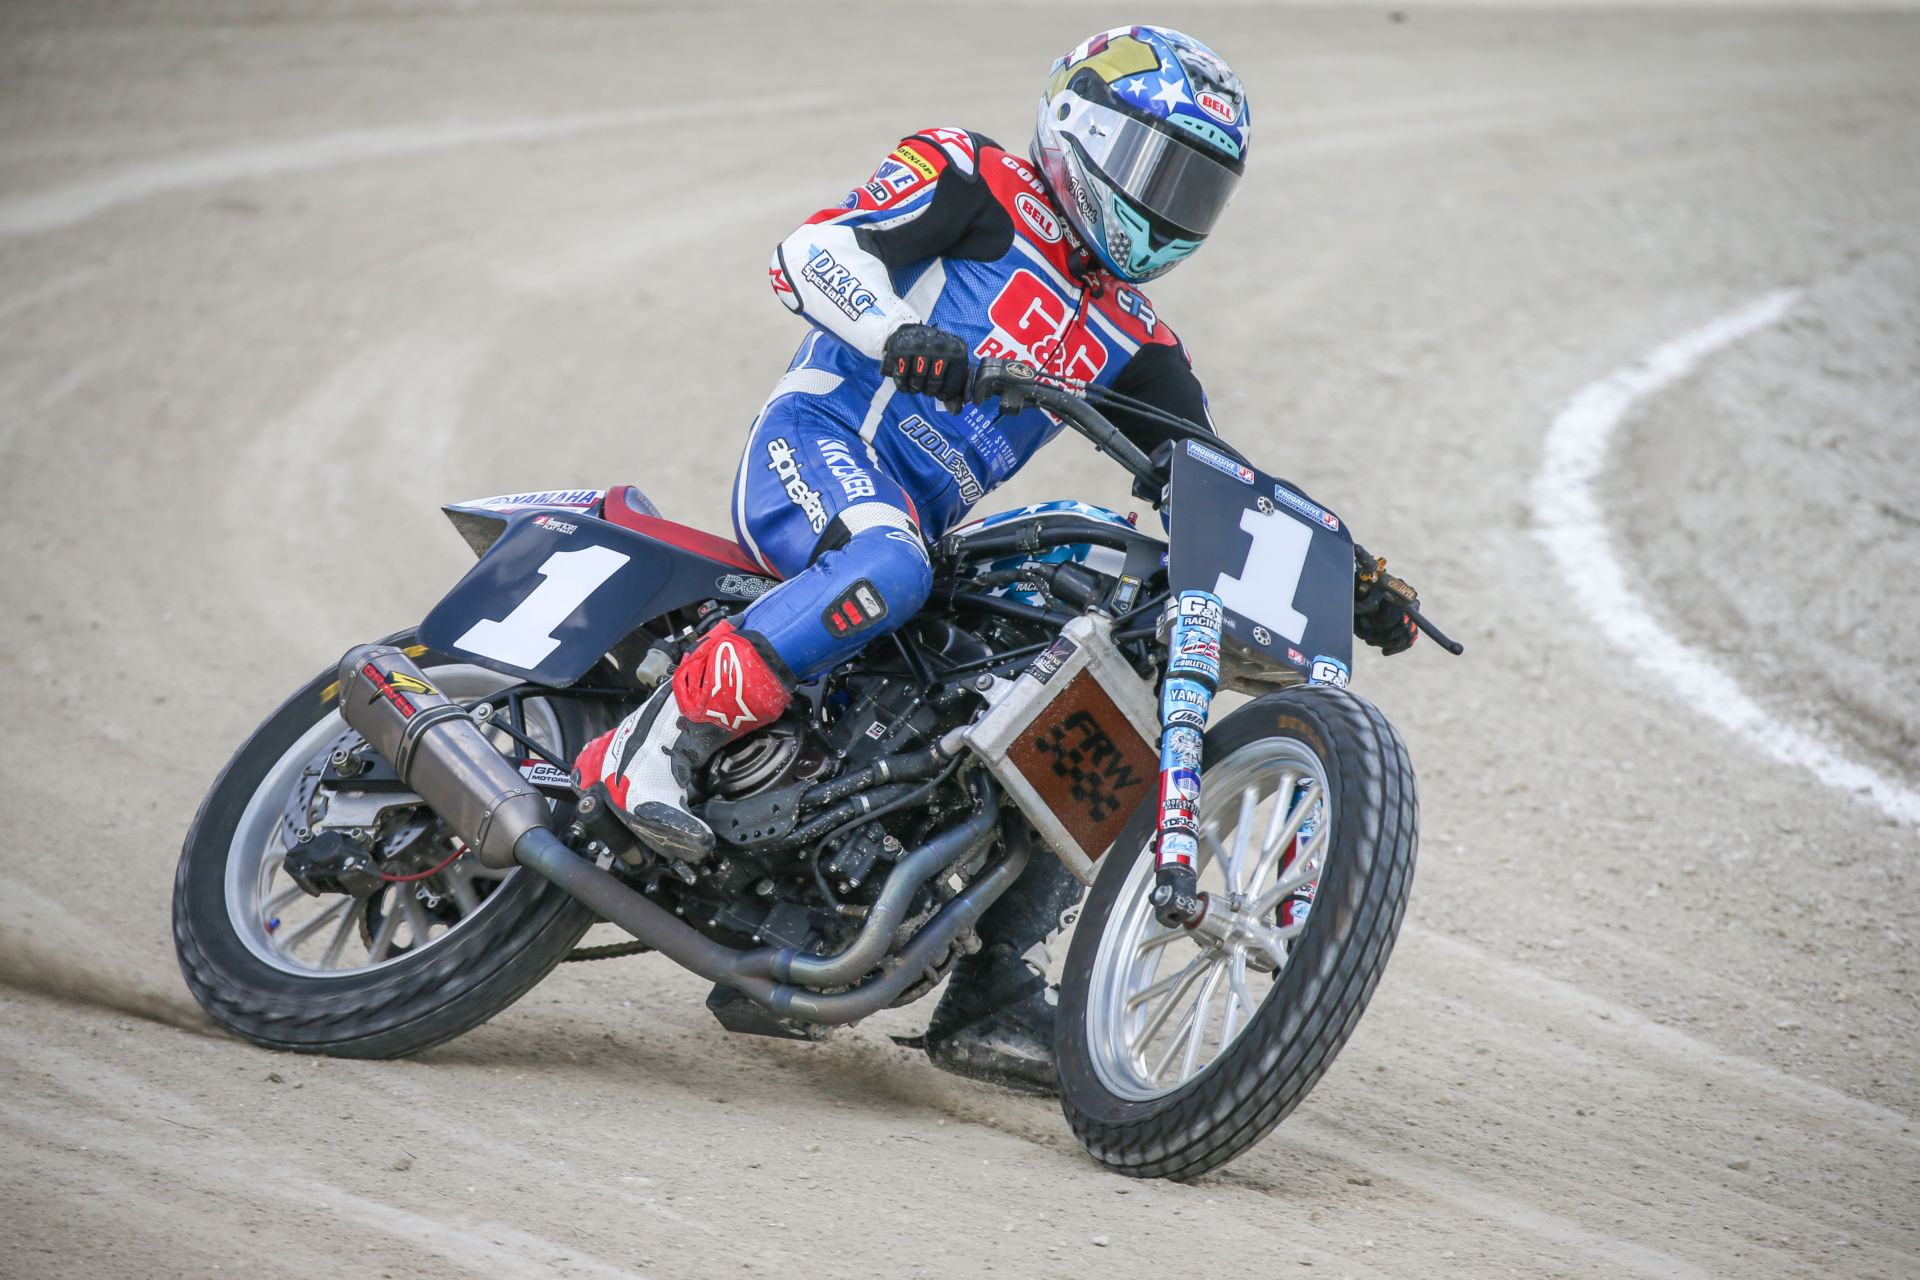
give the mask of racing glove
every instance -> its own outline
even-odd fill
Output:
[[[882,371],[902,392],[932,396],[944,402],[950,411],[955,411],[966,394],[970,372],[968,347],[961,337],[930,325],[902,325],[887,338],[882,353]]]
[[[1409,649],[1419,635],[1418,626],[1407,613],[1408,606],[1418,607],[1418,597],[1414,588],[1402,579],[1384,573],[1385,558],[1375,559],[1356,543],[1355,548],[1356,571],[1354,621],[1354,634],[1365,643],[1378,648],[1388,657]]]

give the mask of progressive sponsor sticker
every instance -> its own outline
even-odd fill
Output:
[[[1223,473],[1234,477],[1243,483],[1252,484],[1255,476],[1251,470],[1220,453],[1196,441],[1190,440],[1185,444],[1189,456]]]

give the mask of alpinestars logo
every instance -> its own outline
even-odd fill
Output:
[[[769,441],[767,447],[769,459],[768,467],[781,482],[790,501],[804,512],[812,530],[817,535],[825,530],[829,518],[819,493],[808,485],[800,476],[801,467],[792,447],[784,437]]]
[[[970,507],[985,497],[986,490],[967,464],[963,451],[916,413],[898,423],[899,430],[931,457],[954,478],[962,503]]]
[[[827,250],[815,248],[803,270],[803,279],[812,284],[850,319],[856,320],[875,309],[877,294],[848,268],[838,263]]]
[[[730,730],[737,729],[754,718],[744,699],[745,672],[737,650],[737,643],[730,641],[722,644],[716,649],[712,666],[713,677],[709,695],[709,702],[720,702],[723,697],[730,698],[738,708],[739,714],[731,717],[724,706],[710,706],[705,714]]]

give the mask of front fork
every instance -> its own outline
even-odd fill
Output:
[[[1198,827],[1203,732],[1219,680],[1223,606],[1218,596],[1204,591],[1182,591],[1173,603],[1166,672],[1161,695],[1161,748],[1155,884],[1151,899],[1158,922],[1165,928],[1194,924],[1203,916],[1206,906],[1197,889]]]

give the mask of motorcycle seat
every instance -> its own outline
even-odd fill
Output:
[[[608,489],[603,506],[603,517],[610,522],[744,572],[763,577],[779,576],[755,562],[737,542],[671,521],[649,512],[634,486],[622,485]]]

